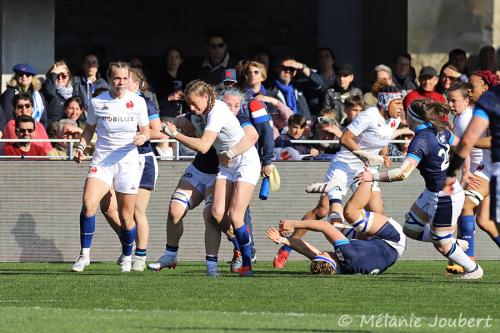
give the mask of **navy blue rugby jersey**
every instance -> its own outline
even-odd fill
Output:
[[[410,143],[408,150],[407,158],[411,158],[419,162],[417,167],[424,179],[426,188],[432,192],[438,192],[442,190],[445,182],[447,170],[449,165],[450,155],[450,145],[454,142],[455,138],[454,134],[447,129],[439,131],[429,123],[425,123],[416,127],[415,132],[415,136]]]

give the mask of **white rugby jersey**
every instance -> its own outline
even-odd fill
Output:
[[[471,107],[469,107],[461,113],[456,115],[454,119],[454,131],[457,136],[461,138],[466,130],[473,116],[473,111]],[[470,155],[471,160],[470,169],[473,172],[477,167],[483,160],[483,150],[478,148],[472,148]],[[482,133],[481,137],[484,137],[486,133]]]
[[[239,142],[244,135],[244,131],[241,127],[240,123],[236,117],[224,102],[216,100],[212,109],[207,116],[201,116],[207,120],[205,120],[206,124],[204,130],[212,131],[218,133],[217,137],[213,145],[217,152],[226,151]],[[194,122],[195,127],[199,126]],[[197,127],[197,135],[199,131]]]
[[[147,107],[144,98],[128,91],[127,91],[123,98],[115,99],[110,96],[108,91],[92,99],[89,107],[87,121],[88,125],[96,125],[97,140],[93,157],[93,162],[98,163],[102,162],[109,163],[114,163],[125,158],[134,157],[137,153],[137,147],[132,143],[139,127],[150,125],[147,112]]]
[[[391,118],[386,120],[382,117],[378,108],[376,107],[370,107],[364,111],[360,112],[354,120],[348,125],[347,129],[351,131],[356,137],[355,141],[361,150],[363,150],[378,155],[381,149],[388,145],[389,141],[392,137],[393,133],[397,130],[400,123],[400,118]],[[359,158],[354,155],[347,148],[342,147],[335,157],[335,161],[343,162],[352,165],[352,169],[362,168],[363,164]]]

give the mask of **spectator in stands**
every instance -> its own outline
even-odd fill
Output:
[[[359,95],[355,95],[347,98],[344,104],[345,106],[345,113],[346,117],[342,121],[340,124],[342,130],[344,130],[353,120],[358,114],[368,108],[364,102],[363,98]],[[378,92],[375,93],[378,94]]]
[[[311,85],[310,90],[321,90],[322,81],[318,74],[311,70],[306,64],[298,62],[292,58],[288,57],[284,57],[277,65],[276,69],[277,77],[271,90],[277,93],[278,98],[292,110],[294,114],[303,115],[308,120],[312,120],[312,115],[307,101],[303,93],[303,91],[306,85]],[[308,79],[301,83],[293,81],[299,71]]]
[[[156,78],[156,82],[155,86],[160,108],[160,118],[164,119],[173,118],[180,114],[182,114],[185,109],[183,89],[188,80],[186,73],[183,66],[184,60],[182,52],[179,48],[171,47],[166,50],[164,58],[165,71],[161,71],[160,76]]]
[[[318,61],[318,73],[323,81],[322,85],[324,90],[325,90],[331,87],[335,84],[335,70],[336,60],[335,56],[333,52],[330,48],[324,47],[320,47],[317,53]]]
[[[228,48],[224,34],[219,31],[212,31],[207,34],[206,42],[207,56],[203,63],[199,77],[210,84],[215,85],[221,82],[222,72],[228,68],[234,68],[234,65],[227,50]]]
[[[409,145],[409,143],[414,135],[409,131],[395,138],[395,140],[407,140],[408,142],[393,143],[389,143],[387,156],[396,157],[391,159],[396,162],[402,162],[407,154]],[[400,124],[398,129],[404,129],[409,130],[408,126],[404,125],[405,124]]]
[[[82,62],[82,76],[75,76],[73,82],[73,95],[80,97],[84,103],[85,110],[87,110],[94,93],[97,89],[102,88],[109,89],[109,86],[107,82],[104,78],[101,78],[98,72],[99,68],[99,61],[96,53],[92,52],[88,52],[83,55]]]
[[[273,123],[273,134],[275,139],[279,136],[282,129],[287,126],[288,119],[293,113],[291,109],[283,102],[278,98],[278,94],[276,90],[271,90],[264,87],[263,83],[267,78],[267,71],[265,65],[256,61],[249,61],[242,69],[241,74],[243,81],[241,87],[245,89],[248,97],[251,98],[255,98],[265,103],[269,114],[271,115]]]
[[[2,139],[3,135],[3,130],[6,124],[6,119],[4,111],[2,106],[0,102],[0,139]]]
[[[415,83],[412,78],[411,73],[411,58],[410,54],[402,52],[398,52],[394,58],[393,65],[393,81],[395,85],[402,93],[404,97],[408,92],[417,88]]]
[[[340,138],[342,134],[342,131],[339,124],[336,119],[336,112],[329,108],[323,108],[319,114],[318,121],[315,127],[314,140],[334,140]],[[321,143],[318,148],[321,153],[328,154],[335,154],[340,148],[340,144],[325,143]]]
[[[56,136],[57,139],[64,139],[68,140],[75,139],[79,139],[82,132],[75,121],[70,119],[62,119],[56,123],[59,127]],[[69,148],[72,144],[69,142],[58,142],[54,144],[54,148],[48,152],[47,156],[58,156],[62,157],[73,156],[73,154],[70,154]],[[75,146],[75,144],[72,145]]]
[[[21,93],[14,96],[12,101],[14,110],[14,117],[17,117],[23,115],[31,117],[33,116],[33,101],[31,93]],[[15,119],[10,119],[7,123],[4,129],[3,139],[14,139],[18,137],[16,130],[16,126]],[[43,125],[40,122],[36,123],[35,121],[35,130],[32,134],[32,139],[48,139],[47,133]],[[52,145],[48,142],[35,142],[30,145],[34,146],[39,151],[44,151],[46,155],[46,153],[52,149]],[[13,144],[7,143],[5,146]]]
[[[42,92],[45,98],[47,106],[47,128],[50,128],[51,125],[62,118],[64,114],[64,104],[66,100],[74,96],[74,89],[73,89],[71,73],[67,65],[64,61],[58,61],[52,65],[46,75],[46,80],[43,87]]]
[[[378,81],[383,81],[390,85],[394,85],[393,78],[392,70],[386,65],[381,64],[374,67],[372,75],[372,84]],[[364,103],[366,108],[373,107],[377,106],[377,98],[371,91],[363,94]]]
[[[8,156],[47,156],[47,152],[43,148],[38,145],[35,145],[30,142],[18,142],[12,145],[5,145],[3,149],[3,155]],[[16,134],[18,139],[33,139],[35,130],[35,122],[33,118],[27,115],[20,115],[15,118],[15,124]]]
[[[337,112],[337,121],[340,123],[345,116],[345,107],[344,102],[348,97],[356,95],[363,96],[362,91],[354,85],[355,74],[354,73],[354,67],[348,63],[338,64],[336,75],[336,82],[334,86],[326,91],[324,103],[324,107],[329,107],[333,109]]]
[[[32,101],[31,105],[33,114],[32,115],[36,123],[41,122],[45,128],[47,125],[47,114],[45,106],[45,101],[43,96],[39,91],[41,88],[41,81],[36,77],[37,71],[34,67],[27,63],[16,64],[12,69],[15,74],[7,83],[7,88],[0,97],[0,99],[5,115],[6,122],[14,118],[14,106],[13,102],[14,96],[22,93],[26,93],[30,94]]]
[[[439,81],[437,85],[435,91],[443,95],[448,100],[448,91],[452,83],[460,81],[462,76],[458,71],[455,66],[447,63],[442,66],[439,76]],[[463,78],[466,79],[466,77]]]
[[[250,59],[251,60],[258,62],[264,66],[267,74],[267,79],[262,83],[266,87],[270,87],[275,79],[273,71],[270,71],[271,65],[273,62],[273,56],[269,50],[264,46],[258,46],[253,49]]]
[[[314,157],[318,155],[319,151],[315,148],[313,148],[309,145],[296,144],[291,142],[291,140],[305,140],[304,133],[306,129],[307,125],[307,120],[304,116],[300,115],[292,115],[288,121],[288,129],[287,133],[283,134],[275,140],[275,148],[279,148],[283,149],[289,147],[294,149],[301,155],[310,155]]]
[[[466,77],[461,81],[466,81],[467,76],[469,73],[467,66],[467,55],[465,51],[461,49],[457,48],[458,49],[454,49],[449,52],[448,64],[453,65],[459,73]]]
[[[418,80],[420,84],[419,88],[411,92],[405,97],[404,102],[405,110],[407,110],[410,104],[414,100],[423,99],[427,98],[440,103],[446,103],[445,97],[441,94],[435,91],[436,86],[439,80],[435,68],[430,66],[426,66],[421,69],[419,75]]]
[[[496,56],[495,49],[492,45],[487,45],[482,47],[479,51],[477,69],[480,70],[488,70],[492,72],[492,73],[496,73],[497,69],[496,62]]]

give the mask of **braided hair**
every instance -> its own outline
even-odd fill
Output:
[[[208,111],[209,112],[213,107],[215,103],[216,97],[217,96],[215,90],[211,85],[206,82],[202,80],[194,80],[189,82],[184,91],[184,94],[188,103],[191,95],[202,96],[206,94],[208,97],[207,107],[204,112]]]

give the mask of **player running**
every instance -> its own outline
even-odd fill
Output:
[[[219,161],[219,171],[216,177],[213,202],[210,213],[223,231],[227,231],[232,224],[242,254],[243,265],[239,272],[241,276],[252,276],[251,268],[250,237],[243,221],[244,213],[251,199],[255,185],[259,179],[260,171],[260,161],[254,145],[258,138],[257,132],[251,140],[242,140],[245,134],[238,120],[231,112],[225,103],[215,99],[215,91],[210,85],[201,80],[195,80],[188,85],[185,92],[186,100],[195,116],[197,116],[194,123],[198,133],[196,139],[177,132],[176,125],[166,122],[164,129],[165,133],[199,153],[206,153],[213,145],[218,155]]]
[[[407,178],[415,168],[418,168],[425,181],[426,188],[412,206],[406,216],[404,231],[407,236],[413,239],[423,241],[432,241],[436,249],[444,256],[453,262],[463,266],[465,271],[462,277],[466,279],[480,279],[483,275],[483,269],[466,255],[453,235],[456,228],[456,223],[464,202],[464,192],[457,180],[453,185],[453,189],[449,194],[442,191],[449,163],[450,145],[456,145],[458,141],[455,136],[448,128],[448,122],[444,120],[449,112],[449,107],[443,104],[435,103],[425,100],[415,100],[408,109],[408,120],[410,128],[414,130],[415,136],[410,143],[407,156],[399,168],[393,169],[379,173],[374,173],[370,170],[366,170],[358,175],[355,179],[360,182],[367,182],[380,181],[384,182],[401,181]],[[369,225],[370,219],[367,214],[364,224]]]

